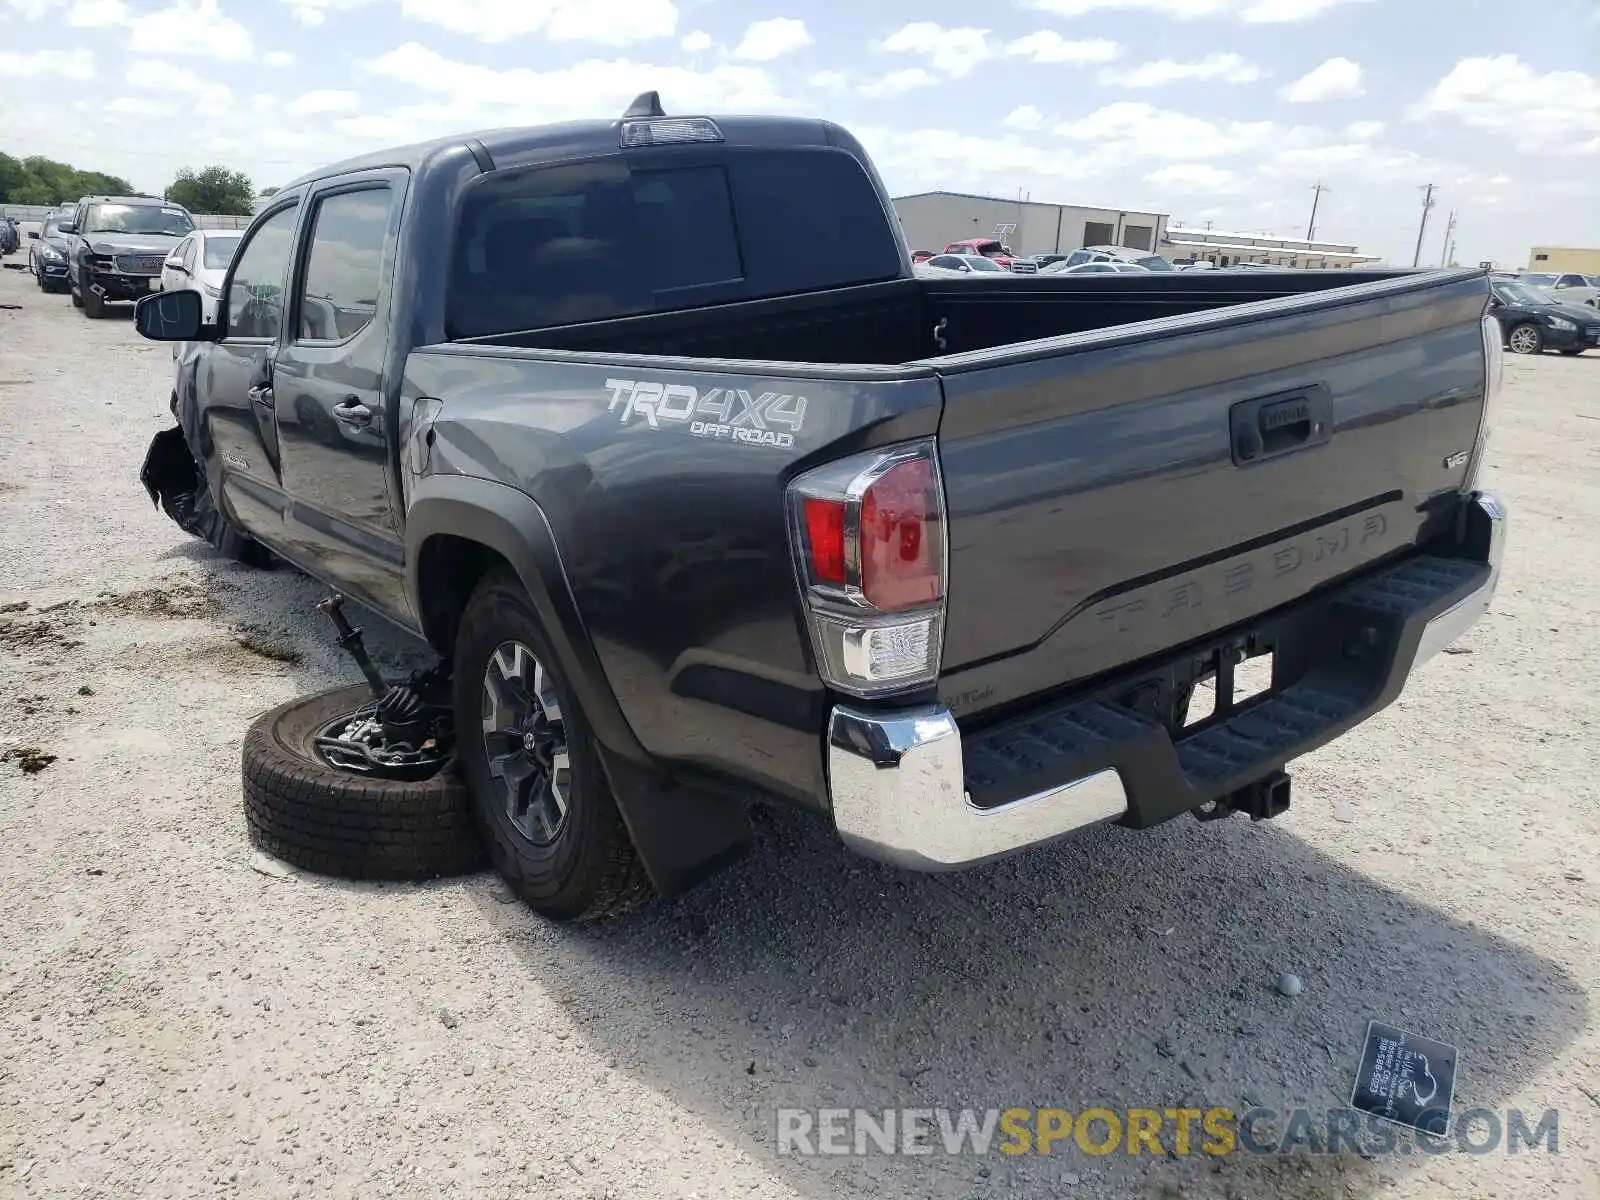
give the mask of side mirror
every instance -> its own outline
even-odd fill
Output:
[[[135,309],[134,321],[137,332],[151,341],[199,341],[216,340],[219,333],[217,326],[205,326],[202,317],[202,299],[199,292],[185,289],[151,294],[139,299]]]
[[[72,223],[63,223],[57,226],[57,232],[63,234],[74,234],[78,231],[76,225]]]
[[[30,230],[27,237],[31,240],[38,240],[40,236],[39,230]]]

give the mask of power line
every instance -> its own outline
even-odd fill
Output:
[[[1422,212],[1412,266],[1414,268],[1418,267],[1420,263],[1423,241],[1427,224],[1429,211],[1436,204],[1433,198],[1436,187],[1432,182],[1424,186],[1425,193]]]

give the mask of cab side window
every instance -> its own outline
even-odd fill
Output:
[[[386,186],[333,194],[318,201],[298,308],[297,341],[344,341],[367,327],[376,313],[382,280],[383,257],[388,235],[394,192]]]
[[[288,273],[291,258],[298,205],[292,205],[274,214],[255,230],[239,253],[228,294],[226,337],[253,338],[277,340],[281,332]]]

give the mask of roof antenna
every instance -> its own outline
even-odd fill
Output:
[[[655,117],[662,117],[666,115],[661,105],[658,91],[647,91],[637,96],[631,103],[623,115],[623,119],[629,119]]]

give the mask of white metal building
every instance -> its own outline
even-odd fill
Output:
[[[936,190],[895,198],[893,202],[911,250],[941,251],[946,244],[975,237],[997,237],[1019,255],[1066,253],[1085,245],[1115,245],[1155,252],[1165,234],[1167,215],[1078,205],[1067,205]]]
[[[1172,262],[1209,261],[1222,268],[1244,262],[1258,262],[1272,265],[1311,269],[1356,267],[1378,262],[1378,256],[1361,254],[1355,245],[1320,240],[1247,234],[1210,229],[1168,227],[1157,250],[1160,255]]]

